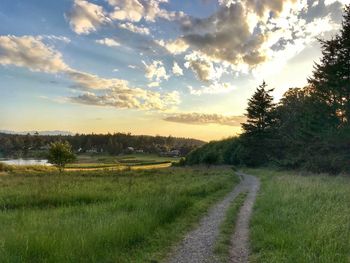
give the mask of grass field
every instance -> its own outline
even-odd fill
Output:
[[[174,162],[180,161],[178,157],[166,157],[158,156],[154,154],[134,154],[117,156],[103,155],[85,155],[78,155],[76,162],[66,165],[67,169],[122,169],[126,167],[152,166],[155,166],[151,168],[158,168],[157,166],[159,164],[160,168],[166,164],[169,166]]]
[[[49,169],[46,171],[9,173],[0,177],[0,262],[150,262],[164,258],[170,247],[177,240],[195,223],[211,204],[231,190],[238,180],[231,169],[225,168],[206,169],[202,168],[173,168],[158,170],[122,171],[83,171],[58,173]]]
[[[315,175],[301,176],[293,172],[280,172],[262,169],[260,170],[247,170],[247,173],[254,174],[261,178],[262,186],[255,206],[255,210],[251,223],[251,236],[253,253],[251,257],[251,262],[268,262],[313,263],[350,262],[350,178]]]

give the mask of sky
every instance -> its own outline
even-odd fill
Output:
[[[331,38],[340,27],[343,7],[349,0],[190,0],[60,0],[56,1],[38,0],[0,0],[0,129],[18,131],[39,130],[58,130],[85,133],[129,132],[139,134],[190,137],[208,141],[234,136],[240,132],[240,123],[245,121],[244,115],[248,99],[264,79],[273,91],[276,102],[289,88],[305,86],[313,68],[313,64],[319,60],[321,53],[317,38]]]

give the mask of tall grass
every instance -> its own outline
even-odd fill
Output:
[[[250,173],[259,175],[262,180],[262,187],[255,206],[255,210],[251,224],[251,234],[253,250],[251,262],[270,262],[311,263],[350,262],[350,178],[343,177],[317,176],[301,176],[294,173],[263,170],[249,170]]]
[[[162,259],[171,245],[206,211],[210,204],[232,189],[237,180],[230,169],[220,168],[216,170],[174,168],[164,170],[126,171],[65,172],[61,175],[56,172],[47,172],[43,175],[33,174],[19,174],[0,177],[0,262],[148,262]]]

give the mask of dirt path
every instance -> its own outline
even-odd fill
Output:
[[[244,263],[248,262],[249,254],[249,223],[257,193],[259,189],[260,185],[259,181],[256,177],[240,173],[238,174],[246,179],[242,182],[244,182],[244,186],[249,192],[247,197],[241,209],[237,219],[236,224],[235,231],[231,241],[232,247],[230,254],[230,263]]]
[[[238,194],[244,191],[251,190],[257,179],[251,176],[240,174],[242,180],[240,184],[236,186],[234,190],[227,195],[224,200],[223,200],[210,209],[209,213],[201,220],[199,226],[195,229],[187,234],[181,244],[177,247],[175,249],[168,261],[170,263],[208,263],[217,262],[214,257],[213,252],[216,239],[219,233],[219,227],[222,221],[224,220],[226,212],[232,202]],[[249,194],[248,199],[251,194]]]

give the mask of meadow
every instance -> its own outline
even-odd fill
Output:
[[[252,250],[251,262],[290,262],[307,263],[314,262],[321,263],[338,262],[350,262],[350,178],[343,176],[335,176],[304,174],[296,172],[277,171],[264,169],[255,170],[247,168],[246,173],[257,175],[261,180],[262,184],[260,192],[256,201],[253,217],[251,223],[251,234]]]
[[[172,245],[177,241],[192,227],[214,202],[220,199],[238,183],[238,179],[230,168],[218,167],[214,169],[198,168],[173,168],[153,170],[129,170],[115,171],[107,170],[85,171],[67,171],[60,174],[53,168],[18,170],[7,172],[0,176],[0,262],[157,262],[165,258]]]
[[[156,166],[166,166],[167,163],[169,167],[173,163],[180,161],[178,157],[165,157],[159,156],[155,154],[130,154],[117,156],[96,154],[97,155],[93,155],[83,154],[77,156],[77,160],[73,163],[66,166],[68,170],[71,169],[122,169],[126,167],[132,167],[149,166],[153,168],[159,168]]]

